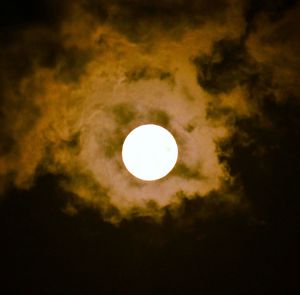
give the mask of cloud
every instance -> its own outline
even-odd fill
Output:
[[[236,174],[232,169],[231,160],[234,155],[235,137],[246,146],[254,140],[238,123],[260,117],[259,126],[266,124],[262,101],[271,96],[275,100],[286,83],[276,74],[281,64],[274,64],[274,57],[284,56],[295,47],[265,37],[274,35],[281,28],[290,24],[284,15],[274,24],[264,20],[261,10],[252,11],[250,23],[247,5],[238,1],[217,1],[218,8],[209,1],[171,1],[147,1],[81,1],[65,4],[61,17],[55,19],[54,24],[36,22],[14,33],[14,37],[2,48],[0,81],[2,90],[1,113],[1,123],[4,127],[1,132],[0,163],[1,190],[10,185],[28,189],[41,173],[52,173],[66,176],[61,184],[65,189],[74,193],[80,201],[100,209],[107,220],[116,222],[122,218],[139,215],[161,216],[162,208],[180,203],[182,199],[208,197],[214,194],[233,203],[242,195],[238,189],[235,199],[227,186]],[[125,169],[121,157],[122,143],[128,133],[137,126],[145,123],[155,123],[168,128],[174,135],[179,145],[179,158],[177,166],[171,174],[157,182],[145,183],[133,178]],[[293,78],[297,75],[291,66],[294,61],[292,52],[285,69]],[[254,30],[254,23],[261,27],[263,22],[266,30]],[[274,54],[267,54],[274,43]],[[289,48],[282,53],[281,47]]]
[[[171,0],[154,1],[122,0],[112,2],[103,0],[105,1],[84,1],[83,6],[87,11],[93,14],[100,23],[107,22],[115,29],[124,34],[132,41],[137,41],[139,42],[154,38],[159,33],[175,36],[180,36],[185,27],[201,26],[211,20],[218,23],[224,22],[226,18],[226,12],[230,5],[229,1],[225,0],[218,0],[213,3],[207,0],[199,1],[191,0],[188,5],[184,0],[169,1]]]
[[[299,51],[299,30],[297,25],[300,14],[300,4],[287,11],[278,21],[274,22],[265,13],[261,13],[256,19],[255,23],[260,29],[251,33],[247,41],[247,48],[252,57],[258,62],[268,68],[272,75],[273,88],[277,88],[277,93],[278,99],[284,99],[288,95],[292,94],[297,95],[299,92],[298,80],[299,82],[299,70],[300,61],[298,53]]]

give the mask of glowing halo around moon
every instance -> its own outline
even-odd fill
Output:
[[[176,141],[171,133],[163,127],[152,124],[148,124],[146,125],[142,125],[132,130],[125,139],[122,150],[122,158],[125,166],[132,175],[139,179],[147,181],[152,181],[160,179],[167,175],[174,167],[177,161],[178,155],[178,149]]]

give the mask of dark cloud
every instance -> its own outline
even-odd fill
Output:
[[[235,40],[227,39],[221,40],[214,44],[211,55],[202,55],[194,59],[198,75],[197,75],[199,84],[207,91],[213,94],[228,93],[238,86],[243,87],[247,90],[247,96],[250,100],[259,101],[261,96],[263,96],[275,91],[276,87],[276,81],[272,81],[273,73],[270,65],[263,63],[258,63],[249,53],[245,44],[245,40],[244,38],[240,40]]]
[[[120,154],[122,150],[122,145],[125,138],[123,133],[122,133],[120,129],[118,129],[106,139],[105,143],[101,143],[104,145],[104,152],[106,157],[111,158],[115,156],[117,155],[115,154]],[[99,141],[99,145],[101,142],[101,138]]]
[[[238,85],[244,85],[250,77],[252,65],[242,40],[236,40],[224,39],[215,43],[211,55],[204,55],[197,57],[194,61],[198,71],[198,82],[204,89],[212,93],[229,92]]]
[[[26,33],[18,35],[15,40],[9,43],[1,49],[0,60],[3,71],[1,78],[7,80],[6,84],[10,82],[17,83],[17,81],[28,75],[38,67],[49,69],[53,69],[58,68],[58,78],[68,81],[76,81],[80,75],[84,73],[84,68],[88,61],[90,61],[91,55],[90,50],[80,49],[74,46],[68,47],[63,44],[64,39],[59,32],[53,31],[50,29],[33,29],[33,31],[26,31]]]
[[[254,31],[249,35],[250,41],[246,39],[235,41],[229,40],[223,40],[215,45],[211,56],[199,56],[195,61],[198,72],[198,81],[207,91],[216,94],[229,92],[237,86],[243,86],[246,90],[246,98],[257,110],[247,118],[237,118],[231,108],[223,107],[218,98],[209,106],[207,116],[213,118],[227,117],[235,130],[230,140],[219,144],[222,152],[219,157],[226,162],[230,170],[230,175],[235,175],[245,189],[247,197],[261,218],[270,222],[279,225],[284,215],[287,223],[294,227],[297,218],[293,208],[296,206],[294,197],[296,194],[295,177],[299,172],[299,147],[295,140],[299,135],[299,115],[300,107],[299,102],[300,92],[298,86],[290,87],[298,75],[294,69],[298,62],[298,58],[294,51],[299,45],[299,41],[293,36],[297,30],[291,30],[287,28],[296,22],[299,9],[289,10],[289,3],[283,10],[279,9],[277,14],[275,4],[274,11],[260,7],[260,15],[268,16],[266,22],[258,18]],[[288,74],[289,82],[285,80],[284,73]],[[267,54],[266,48],[273,48]],[[223,44],[230,44],[229,48]],[[255,46],[257,51],[252,51]],[[282,223],[281,227],[286,227]],[[255,39],[256,44],[251,38]],[[286,216],[287,212],[290,216]]]
[[[195,168],[197,169],[192,169],[187,166],[184,164],[182,164],[178,163],[174,169],[174,174],[184,178],[191,179],[200,179],[203,177],[199,171],[199,167]]]
[[[169,114],[166,111],[158,109],[151,109],[147,115],[148,120],[153,123],[164,127],[168,127],[169,126],[170,118]]]
[[[131,70],[126,73],[126,76],[129,82],[131,82],[129,81],[135,82],[142,79],[154,79],[156,78],[162,80],[168,80],[168,79],[172,81],[174,77],[172,73],[164,70],[162,69],[154,68],[150,68],[146,66],[142,66]]]
[[[113,107],[113,113],[115,117],[115,119],[120,126],[123,126],[128,124],[134,120],[136,116],[136,110],[135,110],[133,105],[122,103],[120,104],[118,104]]]
[[[62,80],[67,83],[72,82],[78,82],[79,78],[85,73],[85,67],[92,58],[92,54],[90,50],[80,49],[75,47],[71,47],[66,49],[62,49],[59,53],[59,57],[58,57],[56,62],[59,68],[57,74],[57,79]],[[52,59],[51,64],[55,63]]]
[[[196,26],[201,25],[207,21],[211,20],[216,22],[220,22],[224,20],[225,11],[229,6],[228,1],[224,0],[209,1],[205,0],[201,1],[189,1],[188,6],[184,0],[178,0],[174,1],[166,0],[161,1],[157,0],[151,2],[144,0],[120,0],[112,2],[103,0],[99,1],[83,1],[83,5],[88,11],[92,13],[98,18],[100,22],[108,22],[131,39],[137,41],[146,39],[154,34],[157,29],[165,30],[167,34],[174,34],[175,36],[186,26]]]
[[[290,211],[291,224],[297,216],[292,213],[297,202],[295,198],[297,188],[296,184],[300,166],[299,157],[299,144],[295,140],[299,135],[300,120],[299,122],[300,107],[292,96],[288,101],[277,103],[269,98],[266,98],[262,106],[263,118],[255,117],[236,121],[236,132],[230,141],[225,144],[225,150],[229,148],[233,150],[230,157],[227,159],[232,175],[236,175],[241,181],[249,199],[262,216],[276,220],[280,223],[281,217]]]
[[[255,19],[258,15],[262,13],[266,15],[274,22],[279,20],[291,9],[297,4],[297,0],[277,0],[273,1],[269,0],[264,1],[254,0],[244,0],[245,6],[245,18],[247,21],[248,27],[248,31],[257,29],[255,26]]]
[[[277,88],[277,94],[280,100],[291,95],[298,96],[300,91],[297,81],[299,80],[299,57],[297,53],[299,50],[299,37],[298,21],[300,14],[300,5],[295,6],[291,9],[286,11],[284,15],[277,21],[273,21],[271,20],[263,14],[257,18],[256,23],[257,30],[248,36],[247,47],[252,56],[261,64],[265,65],[272,73],[272,80],[273,86]]]
[[[12,155],[14,159],[18,156],[19,152],[22,147],[17,144],[20,138],[21,137],[28,133],[41,117],[40,107],[28,97],[23,97],[22,93],[19,92],[12,77],[5,77],[0,83],[2,84],[0,102],[0,123],[4,128],[1,129],[0,151],[0,155],[5,156]],[[24,120],[24,116],[27,118]]]

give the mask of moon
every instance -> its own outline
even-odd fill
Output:
[[[178,155],[178,147],[175,139],[169,131],[160,126],[152,124],[145,124],[147,125],[142,125],[132,130],[125,139],[122,149],[122,157],[125,167],[132,175],[141,180],[148,181],[152,181],[160,179],[166,176],[174,167],[177,161]]]

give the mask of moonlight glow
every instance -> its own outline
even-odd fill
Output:
[[[175,140],[171,133],[164,128],[157,125],[149,124],[140,126],[131,131],[124,141],[122,152],[123,161],[128,171],[136,177],[142,180],[150,181],[159,179],[167,175],[172,170],[176,163],[178,155],[178,148]]]

